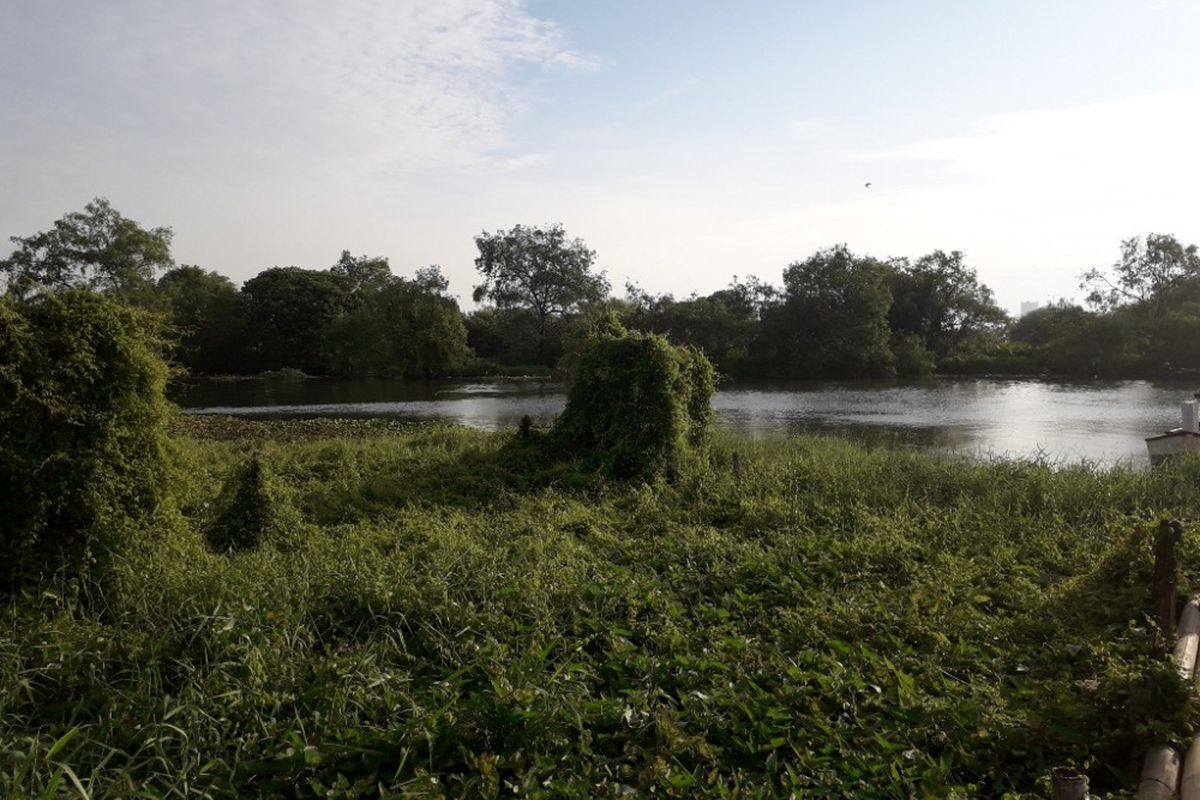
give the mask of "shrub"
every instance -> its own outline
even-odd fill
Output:
[[[286,496],[276,476],[257,452],[237,470],[226,483],[218,503],[218,512],[207,532],[207,540],[212,549],[221,552],[258,549],[263,544],[282,546],[288,545],[298,536],[301,523],[299,515]]]
[[[159,506],[169,494],[164,424],[169,411],[163,393],[169,371],[162,357],[165,344],[158,318],[83,289],[43,296],[22,304],[0,298],[0,488],[0,585],[9,590],[36,583],[59,570],[67,577],[85,579],[98,559],[131,532],[137,521]]]
[[[661,335],[627,331],[611,314],[598,323],[582,348],[566,407],[550,436],[555,445],[580,457],[588,467],[617,478],[646,480],[675,474],[705,444],[713,416],[709,402],[714,389],[713,367],[701,352],[692,348],[673,346]]]

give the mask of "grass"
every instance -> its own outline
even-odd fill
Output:
[[[1200,497],[1200,461],[1151,472],[1004,461],[973,463],[819,438],[742,439],[718,435],[709,469],[667,485],[622,487],[546,462],[513,437],[443,426],[354,421],[273,422],[186,418],[176,422],[177,501],[116,564],[104,591],[79,597],[54,586],[7,602],[0,657],[0,795],[7,797],[951,797],[1044,796],[1048,767],[1071,763],[1089,772],[1095,794],[1128,790],[1145,746],[1185,739],[1198,709],[1164,656],[1164,644],[1147,618],[1151,528],[1163,516],[1192,517]],[[284,544],[224,555],[204,547],[231,478],[254,453],[266,465],[296,529]],[[1188,527],[1181,594],[1199,586],[1200,536]]]

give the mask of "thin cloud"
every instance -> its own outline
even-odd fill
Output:
[[[590,71],[602,66],[598,59],[570,48],[558,26],[530,15],[518,0],[440,0],[436,3],[367,1],[217,2],[88,4],[74,9],[69,18],[55,16],[56,52],[34,52],[45,45],[33,33],[48,26],[36,6],[20,12],[1,40],[13,67],[53,57],[65,97],[32,113],[31,127],[69,117],[97,126],[108,141],[137,140],[150,147],[251,152],[263,158],[334,159],[366,169],[401,169],[485,164],[489,152],[504,145],[508,123],[530,103],[515,73],[524,66],[555,70]],[[27,76],[8,70],[14,83]]]

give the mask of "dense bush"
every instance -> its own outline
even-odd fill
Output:
[[[713,367],[701,352],[692,348],[673,346],[661,335],[628,331],[612,316],[603,318],[582,348],[566,407],[550,436],[556,445],[576,456],[588,467],[617,478],[644,479],[676,474],[703,444],[710,428],[712,414],[709,402],[714,389]]]
[[[40,297],[24,305],[0,298],[0,488],[0,579],[8,589],[31,583],[62,569],[69,578],[85,578],[93,563],[141,517],[158,506],[166,497],[168,475],[163,428],[168,409],[163,393],[169,370],[160,355],[164,344],[156,318],[89,291],[78,290]]]

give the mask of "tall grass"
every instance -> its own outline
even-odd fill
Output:
[[[1099,792],[1128,787],[1141,747],[1186,736],[1197,709],[1163,655],[1163,644],[1148,621],[1149,528],[1163,515],[1193,517],[1200,494],[1200,462],[1150,472],[1010,461],[967,462],[818,438],[716,439],[710,468],[650,487],[614,484],[542,463],[510,435],[393,423],[187,421],[176,433],[178,504],[118,560],[103,595],[81,602],[48,586],[7,603],[0,663],[0,795],[19,797],[808,797],[991,796],[1038,791],[1048,766],[1070,762],[1088,771]],[[210,553],[204,535],[221,515],[227,483],[253,455],[269,466],[299,536],[243,552]],[[1184,540],[1184,593],[1200,580],[1200,538],[1189,528]]]

